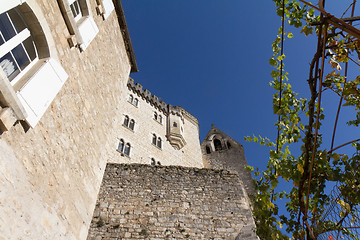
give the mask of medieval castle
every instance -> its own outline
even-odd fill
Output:
[[[248,193],[254,193],[251,175],[243,169],[246,162],[243,146],[213,126],[200,145],[198,119],[181,107],[167,104],[129,77],[130,73],[138,71],[136,61],[120,0],[3,0],[0,9],[0,239],[227,239],[258,239],[253,231],[254,225]]]

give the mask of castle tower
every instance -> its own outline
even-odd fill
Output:
[[[245,169],[245,166],[248,165],[245,156],[244,150],[242,145],[217,128],[212,124],[212,127],[205,138],[201,144],[201,148],[203,159],[204,166],[207,168],[218,169],[223,169],[235,172],[237,173],[244,184],[248,194],[253,194],[254,190],[253,179],[250,172]]]

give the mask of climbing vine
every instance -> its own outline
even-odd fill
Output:
[[[269,148],[269,158],[267,166],[264,171],[255,170],[257,194],[253,198],[253,211],[257,226],[257,234],[262,239],[290,239],[287,235],[282,233],[281,228],[285,227],[287,232],[291,234],[294,239],[316,239],[322,234],[329,231],[335,230],[355,239],[360,239],[354,233],[343,225],[341,221],[321,221],[321,217],[331,203],[336,200],[332,199],[329,192],[326,188],[329,184],[337,185],[342,198],[336,202],[343,209],[339,214],[341,219],[351,214],[360,215],[356,212],[356,208],[360,203],[360,139],[355,139],[337,146],[333,146],[341,107],[350,106],[354,109],[353,119],[347,122],[347,125],[356,127],[360,126],[360,76],[350,79],[347,74],[350,62],[359,69],[360,43],[358,31],[351,26],[356,0],[347,8],[345,14],[351,14],[351,18],[336,18],[325,11],[324,0],[320,0],[317,7],[302,0],[272,0],[275,4],[277,13],[281,19],[281,25],[272,47],[273,55],[268,62],[274,67],[271,73],[272,80],[270,84],[275,91],[273,98],[273,111],[278,117],[275,127],[278,132],[276,139],[272,140],[261,136],[245,137],[247,141],[256,142]],[[284,45],[284,40],[293,38],[294,34],[286,29],[295,29],[306,36],[311,35],[317,36],[317,49],[313,56],[309,58],[310,64],[308,78],[302,81],[308,85],[310,98],[306,99],[301,97],[292,89],[291,82],[284,67],[286,49]],[[322,138],[321,131],[321,125],[325,118],[324,110],[322,106],[322,93],[329,90],[335,98],[339,98],[339,105],[331,141]],[[287,215],[279,213],[279,199],[286,200]],[[288,191],[281,191],[278,186],[280,180],[291,185],[292,189]],[[339,152],[343,146],[352,146],[354,151],[350,154],[340,154]],[[360,226],[359,218],[351,223]]]

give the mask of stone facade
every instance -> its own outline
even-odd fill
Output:
[[[121,106],[121,116],[116,134],[116,138],[113,139],[113,154],[108,162],[115,163],[132,163],[151,164],[152,158],[156,164],[167,165],[178,165],[192,167],[203,167],[203,163],[201,159],[201,154],[199,138],[199,129],[198,120],[184,109],[180,107],[175,107],[167,104],[147,90],[143,90],[142,86],[138,83],[135,84],[133,79],[130,78],[127,87],[127,92],[121,96],[122,103]],[[123,154],[116,150],[118,147],[120,139],[123,139],[125,143],[129,143],[131,147],[129,155]],[[176,140],[177,136],[184,141],[184,145],[180,148],[177,144]],[[130,120],[134,120],[134,129],[129,128]],[[124,125],[125,117],[128,117],[129,123]],[[161,141],[161,147],[156,146],[160,137]],[[156,144],[153,143],[154,133],[156,136]],[[169,137],[172,133],[172,138]],[[130,94],[132,99],[130,101]]]
[[[167,239],[242,239],[253,240],[257,239],[250,226],[254,225],[248,198],[238,175],[225,170],[200,169],[175,166],[153,166],[133,164],[108,164],[105,173],[89,233],[88,240],[112,239],[150,239],[154,240]]]
[[[18,1],[12,0],[8,3],[14,6],[23,2],[18,8],[31,9],[37,18],[34,22],[39,21],[43,33],[47,34],[45,39],[52,54],[68,75],[68,79],[35,127],[29,129],[25,122],[17,121],[15,125],[9,123],[0,136],[0,239],[86,239],[100,185],[107,160],[114,149],[113,145],[123,116],[120,110],[122,103],[121,96],[127,92],[126,85],[131,70],[136,70],[135,63],[130,61],[129,44],[125,35],[126,29],[120,27],[119,22],[122,17],[118,5],[104,21],[103,16],[97,14],[97,0],[88,0],[88,8],[98,29],[98,33],[84,51],[76,47],[70,47],[69,41],[72,37],[63,16],[57,0],[36,0]],[[1,109],[10,109],[2,96],[0,100]],[[2,1],[0,8],[6,7],[7,1]],[[0,88],[1,95],[7,94]]]

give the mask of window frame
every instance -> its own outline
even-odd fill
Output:
[[[81,51],[85,51],[86,49],[91,43],[95,38],[99,31],[98,27],[93,19],[92,12],[90,11],[91,7],[89,0],[58,0],[60,8],[63,14],[64,19],[68,29],[71,36],[68,40],[70,47],[78,47]],[[72,11],[71,6],[74,2],[78,2],[80,7],[81,17],[74,16]]]
[[[30,33],[32,39],[32,43],[36,52],[37,59],[24,68],[22,72],[15,77],[11,82],[2,69],[0,72],[0,91],[3,96],[0,100],[2,107],[9,109],[15,117],[13,121],[21,120],[26,121],[27,125],[34,128],[40,120],[68,78],[67,74],[59,63],[57,51],[52,34],[40,7],[35,0],[4,0],[0,6],[0,14],[9,11],[14,8],[20,15]],[[4,120],[0,118],[0,123]],[[25,123],[24,128],[28,128]],[[41,86],[40,90],[37,86]]]

